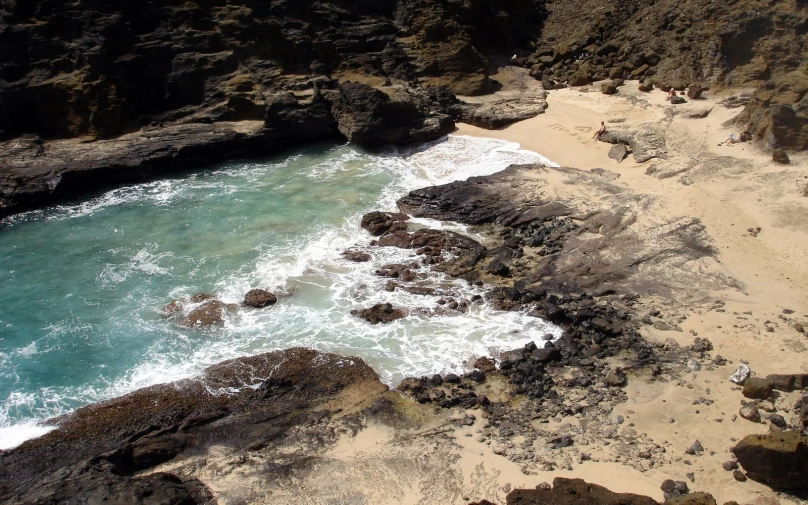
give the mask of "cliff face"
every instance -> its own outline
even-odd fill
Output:
[[[548,16],[538,39],[522,60],[534,76],[549,84],[555,81],[578,85],[611,77],[644,79],[663,89],[682,88],[694,84],[720,89],[730,87],[750,87],[758,90],[738,120],[740,126],[750,128],[758,139],[771,146],[801,150],[808,149],[808,3],[803,0],[734,0],[718,2],[707,0],[585,0],[579,1],[549,0],[547,4]]]
[[[12,138],[28,132],[52,139],[82,136],[111,137],[148,125],[179,120],[202,122],[263,119],[268,96],[285,89],[300,94],[312,93],[311,76],[364,77],[391,79],[444,87],[456,93],[473,94],[488,91],[486,52],[526,43],[543,15],[532,0],[465,1],[443,0],[336,0],[328,3],[309,0],[195,0],[134,1],[130,0],[0,0],[0,138]]]

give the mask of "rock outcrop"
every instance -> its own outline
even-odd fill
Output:
[[[360,360],[303,349],[291,349],[223,362],[210,368],[199,378],[145,388],[119,398],[87,406],[56,420],[58,429],[10,451],[0,453],[0,501],[7,503],[139,503],[208,504],[211,495],[199,481],[183,479],[172,473],[134,474],[186,454],[224,445],[235,454],[245,454],[284,441],[291,429],[292,440],[299,440],[303,433],[301,426],[308,426],[314,439],[332,436],[324,426],[327,421],[344,409],[343,414],[371,404],[387,390],[370,367]],[[361,398],[342,395],[351,388],[362,388]],[[284,470],[270,466],[261,470],[272,479],[272,473]],[[306,465],[307,455],[296,461],[290,460],[289,465]]]
[[[741,440],[732,450],[741,465],[749,478],[779,489],[808,489],[808,437],[799,431],[795,430],[784,431],[773,427],[768,435],[750,435]]]
[[[528,490],[524,489],[517,489],[508,494],[506,505],[541,505],[545,504],[566,505],[659,505],[656,501],[649,497],[626,493],[615,493],[602,486],[585,482],[581,479],[568,479],[559,477],[554,479],[552,488],[545,488]]]

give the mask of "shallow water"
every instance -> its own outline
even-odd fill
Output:
[[[355,264],[341,258],[345,248],[367,244],[371,239],[359,226],[361,215],[372,210],[395,210],[395,200],[411,189],[498,171],[513,163],[548,162],[540,156],[501,141],[454,136],[410,151],[369,154],[351,145],[319,145],[297,153],[258,161],[232,162],[188,175],[112,190],[86,202],[27,213],[0,222],[0,448],[9,448],[46,430],[35,423],[89,403],[118,396],[142,387],[192,376],[206,367],[226,359],[300,345],[364,358],[389,385],[407,376],[462,370],[465,359],[520,345],[557,329],[524,314],[496,312],[477,302],[466,314],[435,316],[417,315],[385,325],[372,326],[350,315],[350,310],[385,301],[408,307],[435,307],[437,298],[383,290],[387,280],[373,275],[379,265],[413,259],[413,252],[391,248],[372,249],[373,261]],[[267,310],[240,309],[228,315],[223,327],[190,330],[164,318],[159,311],[168,301],[197,293],[212,293],[227,303],[239,303],[247,291],[257,287],[293,294]],[[448,288],[468,298],[479,291],[463,282],[438,277]],[[424,226],[445,226],[464,232],[463,227],[420,220]]]

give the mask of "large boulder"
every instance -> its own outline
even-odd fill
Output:
[[[617,143],[610,149],[608,157],[615,160],[619,163],[623,161],[628,155],[629,151],[626,145],[621,143]]]
[[[348,140],[372,146],[420,142],[437,138],[447,134],[454,129],[454,121],[448,115],[431,111],[428,100],[403,87],[389,87],[376,88],[367,84],[354,82],[341,83],[338,92],[326,94],[331,103],[331,111],[337,123],[337,128]]]
[[[756,138],[764,140],[767,144],[782,148],[800,151],[808,149],[808,67],[770,78],[765,86],[759,87],[735,122],[743,126],[749,124]]]
[[[774,388],[774,384],[771,380],[759,377],[751,377],[744,383],[742,393],[746,398],[755,399],[766,399],[771,395]]]
[[[771,374],[766,376],[766,379],[772,381],[775,389],[779,391],[788,392],[808,388],[808,374]]]
[[[783,148],[776,148],[772,153],[772,158],[776,163],[785,164],[790,164],[790,159],[788,155]]]
[[[546,99],[547,95],[546,91],[541,91],[517,97],[504,97],[477,103],[465,103],[461,105],[461,121],[479,127],[489,129],[497,129],[509,124],[534,117],[545,112],[547,105]]]
[[[617,93],[618,89],[617,90],[617,85],[613,82],[605,82],[601,84],[601,92],[604,94],[609,95],[613,95]]]
[[[732,450],[740,464],[747,473],[749,478],[779,489],[808,489],[808,436],[796,430],[784,431],[773,427],[768,435],[750,435],[741,440]]]

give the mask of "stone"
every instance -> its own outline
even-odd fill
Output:
[[[808,435],[796,430],[785,431],[772,427],[769,434],[763,435],[750,435],[741,440],[732,450],[739,463],[744,469],[748,478],[768,485],[778,489],[808,489]]]
[[[733,476],[735,480],[741,482],[745,482],[747,479],[746,475],[740,470],[739,469],[735,469],[734,471],[733,469]]]
[[[686,454],[693,455],[697,455],[703,452],[705,450],[704,449],[701,443],[697,440],[685,451]]]
[[[774,388],[774,382],[768,379],[757,377],[751,377],[744,382],[742,393],[746,398],[763,400],[771,396]]]
[[[365,309],[352,310],[351,314],[357,317],[364,319],[372,324],[387,323],[406,317],[407,313],[403,309],[394,307],[389,303],[381,303]]]
[[[738,465],[737,461],[733,460],[730,460],[723,463],[722,464],[723,469],[727,471],[731,471],[737,469]]]
[[[729,378],[730,381],[734,383],[742,386],[751,375],[751,369],[747,365],[742,363],[738,366],[736,370]]]
[[[245,306],[256,308],[264,308],[276,304],[278,300],[276,295],[268,291],[261,289],[253,289],[246,293],[243,302]]]
[[[670,103],[673,104],[682,104],[687,103],[687,100],[685,99],[681,96],[675,96],[671,98]]]
[[[688,98],[692,99],[696,99],[700,98],[703,92],[703,88],[701,86],[695,85],[690,85],[687,90],[687,94]]]
[[[769,417],[769,422],[773,425],[781,429],[785,429],[788,427],[787,423],[785,419],[782,415],[774,414]]]
[[[753,402],[749,402],[741,406],[739,410],[739,415],[743,418],[752,422],[756,422],[757,423],[761,421],[761,416],[759,410]]]
[[[477,359],[474,364],[474,367],[484,373],[490,373],[495,371],[496,369],[494,361],[490,358],[484,356]]]
[[[778,148],[773,150],[772,154],[772,158],[774,162],[782,164],[790,164],[790,159],[787,153],[782,148]]]
[[[642,92],[648,92],[652,91],[654,88],[653,83],[645,81],[647,82],[641,82],[638,86],[638,90]]]
[[[612,82],[604,82],[603,84],[602,82],[600,89],[601,89],[601,93],[607,95],[613,95],[617,93],[618,89],[617,90],[617,85]]]
[[[661,484],[660,489],[664,492],[662,493],[671,494],[675,488],[675,481],[671,479],[667,479]]]
[[[627,157],[629,153],[628,147],[624,144],[619,143],[614,145],[610,150],[608,156],[610,158],[615,160],[619,163],[623,161]]]

